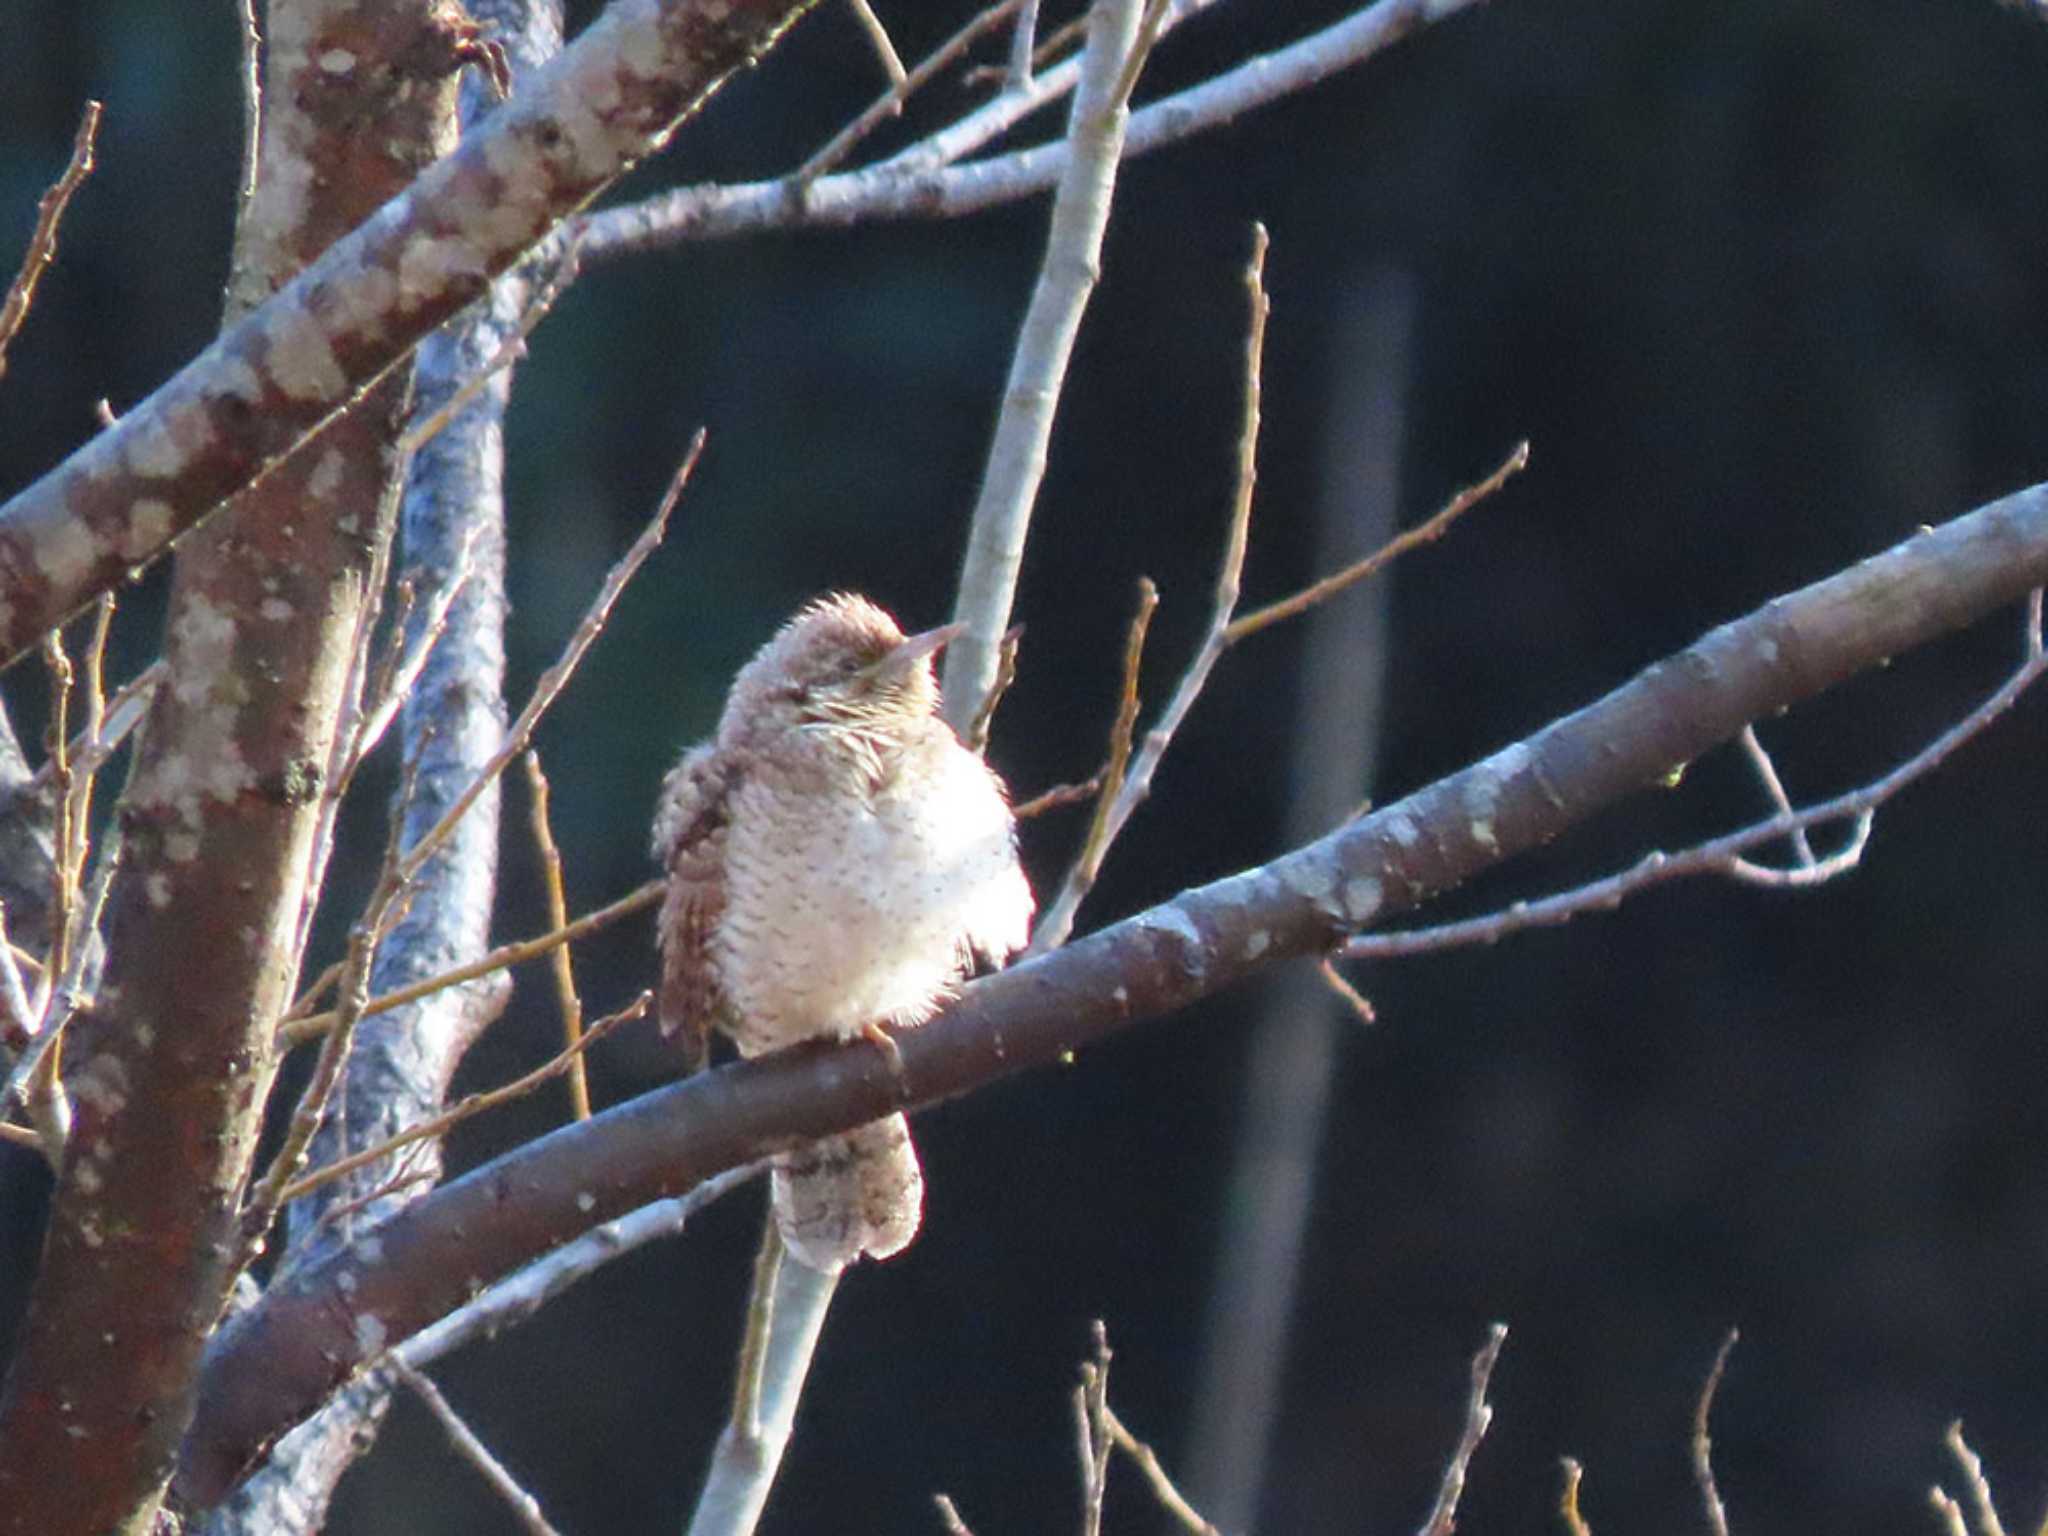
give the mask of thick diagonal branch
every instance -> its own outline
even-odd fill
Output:
[[[478,298],[488,283],[629,167],[653,150],[733,72],[757,58],[813,0],[616,0],[607,13],[455,152],[439,160],[284,289],[237,323],[149,398],[0,509],[0,665],[271,469],[446,319]],[[354,57],[337,45],[328,61]]]

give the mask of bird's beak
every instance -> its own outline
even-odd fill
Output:
[[[883,658],[877,667],[878,671],[895,671],[906,670],[924,658],[934,655],[966,631],[965,623],[953,623],[928,630],[907,637]]]

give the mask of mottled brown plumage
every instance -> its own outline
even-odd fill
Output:
[[[978,957],[997,963],[1024,945],[1034,903],[1015,854],[1013,822],[1001,781],[941,721],[932,658],[951,631],[905,637],[891,617],[862,597],[836,594],[804,608],[737,674],[715,737],[689,750],[664,783],[653,840],[669,882],[660,922],[662,1026],[701,1058],[716,1028],[751,1056],[813,1038],[847,1038],[885,1024],[912,1025],[931,1015]],[[786,1246],[808,1265],[831,1272],[863,1253],[886,1258],[912,1240],[920,1217],[923,1178],[900,1114],[777,1160],[773,1204]]]

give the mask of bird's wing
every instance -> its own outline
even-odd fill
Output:
[[[726,896],[724,856],[730,801],[736,777],[728,760],[708,745],[693,749],[665,779],[654,826],[655,851],[665,868],[668,883],[657,932],[663,960],[659,1012],[662,1034],[682,1041],[694,1066],[701,1066],[707,1054],[710,1033],[724,1005],[710,949],[711,937],[723,913]]]

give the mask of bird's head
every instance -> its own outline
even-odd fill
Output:
[[[960,631],[955,624],[906,637],[894,618],[866,598],[852,594],[834,594],[808,604],[749,662],[734,682],[727,720],[768,718],[787,728],[840,725],[871,728],[928,716],[937,710],[940,698],[932,658]]]

